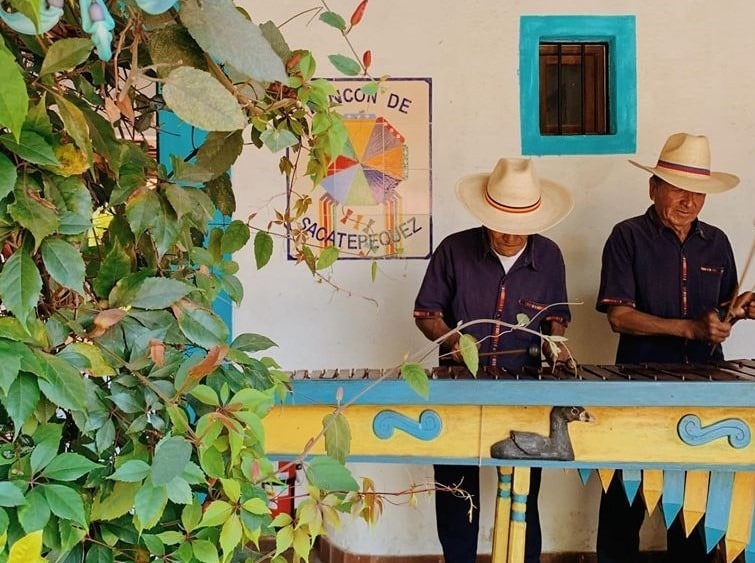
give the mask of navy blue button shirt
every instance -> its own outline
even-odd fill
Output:
[[[544,321],[556,320],[567,326],[571,317],[567,302],[564,260],[558,246],[551,240],[540,235],[529,235],[525,250],[506,274],[498,257],[491,248],[484,227],[478,227],[453,234],[444,239],[433,253],[415,303],[414,317],[442,317],[449,327],[454,328],[459,321],[465,322],[480,319],[495,319],[516,325],[519,312],[527,315],[533,322],[528,328],[539,331]],[[529,348],[531,344],[541,345],[539,336],[485,323],[470,326],[461,331],[481,340],[480,352]],[[480,365],[495,365],[516,369],[526,365],[539,368],[540,361],[525,354],[509,354],[480,358]]]
[[[611,305],[625,305],[659,317],[677,319],[698,318],[733,296],[737,286],[737,273],[732,249],[727,236],[719,229],[696,219],[685,241],[681,242],[673,231],[662,224],[655,209],[652,205],[644,215],[625,220],[616,225],[605,244],[602,259],[601,279],[596,308],[605,313]],[[711,356],[711,345],[703,341],[692,341],[672,336],[643,336],[620,334],[616,363],[657,362],[667,363],[700,362],[723,358],[720,345]]]

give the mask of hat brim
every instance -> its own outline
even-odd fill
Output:
[[[739,184],[740,180],[736,175],[722,172],[711,172],[710,176],[699,178],[695,178],[678,174],[663,168],[646,166],[629,159],[629,163],[654,175],[674,186],[685,190],[698,193],[711,194],[724,192],[735,187]]]
[[[496,209],[486,202],[485,191],[490,174],[486,173],[464,176],[457,182],[456,189],[457,196],[471,214],[477,218],[483,226],[495,231],[508,234],[528,235],[540,233],[553,227],[564,219],[571,211],[573,207],[573,201],[569,190],[563,186],[547,179],[540,179],[541,191],[541,204],[536,210],[523,213],[513,213]]]

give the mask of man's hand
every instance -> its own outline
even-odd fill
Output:
[[[727,317],[732,322],[742,319],[755,319],[755,294],[751,291],[747,291],[735,298]]]
[[[731,324],[726,321],[722,321],[716,311],[710,311],[699,319],[691,321],[691,330],[690,339],[706,341],[716,344],[722,343],[730,335],[731,329]]]

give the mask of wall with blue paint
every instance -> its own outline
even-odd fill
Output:
[[[489,171],[500,156],[522,155],[520,37],[523,16],[632,16],[636,35],[636,147],[632,153],[568,154],[534,157],[539,175],[559,181],[572,189],[576,206],[570,217],[546,234],[558,242],[565,256],[570,297],[585,303],[573,308],[573,322],[566,336],[577,358],[584,363],[613,363],[616,341],[603,316],[593,311],[603,242],[616,222],[644,211],[649,203],[646,174],[627,163],[628,157],[652,165],[667,135],[679,131],[706,134],[711,138],[714,169],[740,174],[743,184],[735,190],[708,199],[701,218],[726,229],[741,267],[753,242],[755,163],[753,149],[755,73],[750,70],[755,41],[751,28],[755,8],[749,0],[730,0],[723,10],[720,3],[684,0],[674,2],[513,0],[508,1],[384,0],[369,3],[363,22],[349,35],[358,53],[371,48],[375,75],[433,78],[433,240],[475,224],[455,200],[454,184],[461,174]],[[412,303],[427,263],[420,260],[380,262],[377,280],[371,282],[369,262],[349,261],[335,263],[331,284],[315,284],[305,267],[287,262],[283,243],[277,243],[270,265],[257,272],[250,252],[238,258],[247,296],[243,306],[232,311],[235,330],[264,333],[280,344],[273,354],[284,368],[392,367],[426,343],[411,319]],[[547,470],[544,477],[541,505],[545,551],[591,551],[594,547],[598,485],[594,477],[583,487],[576,473]],[[339,546],[354,553],[393,554],[438,553],[431,496],[421,496],[417,507],[391,506],[373,530],[358,522],[349,522],[331,537]],[[262,228],[284,203],[285,182],[277,173],[277,156],[249,148],[233,171],[240,219],[257,212],[254,222]],[[338,33],[304,15],[283,27],[292,47],[314,47],[320,76],[336,75],[326,55],[349,52]],[[379,489],[396,491],[433,478],[428,466],[352,464],[356,475],[374,478]],[[283,22],[303,9],[299,1],[242,2],[256,22]],[[755,322],[738,324],[724,349],[730,357],[755,357]],[[496,481],[493,470],[484,473],[484,492],[491,502],[482,506],[480,552],[489,552]],[[643,531],[643,547],[651,549],[664,545],[660,511]],[[329,7],[349,17],[357,0],[330,0]],[[755,285],[755,270],[744,284]]]

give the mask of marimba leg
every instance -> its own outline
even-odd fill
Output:
[[[530,467],[515,467],[513,473],[513,480],[509,534],[507,563],[523,563],[525,552],[526,528],[526,506],[530,483]]]
[[[494,519],[492,553],[491,563],[507,563],[511,505],[511,495],[513,468],[497,466],[498,484]]]

